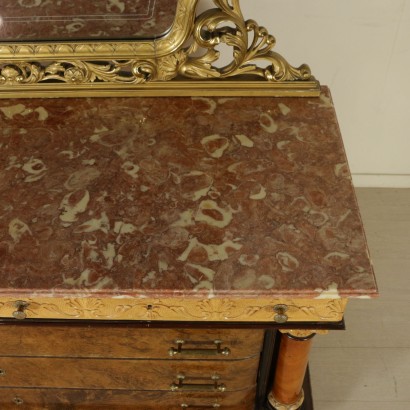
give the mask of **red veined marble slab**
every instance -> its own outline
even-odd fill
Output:
[[[375,296],[377,290],[335,113],[328,90],[324,89],[320,98],[115,98],[2,100],[0,106],[0,285],[2,295],[130,296],[251,297],[346,297]]]
[[[92,41],[102,39],[153,38],[160,36],[169,30],[174,20],[176,12],[177,0],[95,0],[91,1],[77,0],[2,0],[0,12],[0,41],[37,41],[41,40],[50,41],[76,39],[88,40]]]

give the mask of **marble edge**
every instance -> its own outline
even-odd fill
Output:
[[[4,298],[16,297],[29,298],[84,298],[115,299],[128,299],[132,300],[147,299],[161,299],[166,298],[183,299],[188,298],[192,300],[219,299],[243,300],[244,299],[268,299],[272,300],[279,299],[324,300],[347,299],[371,299],[379,296],[378,291],[371,292],[371,291],[339,292],[336,287],[331,286],[327,289],[316,289],[315,292],[300,292],[284,291],[275,293],[259,291],[257,293],[253,292],[244,292],[220,291],[210,294],[209,292],[157,291],[150,291],[142,288],[139,292],[134,290],[126,291],[114,291],[108,292],[85,290],[87,291],[59,290],[42,291],[24,290],[20,289],[15,291],[11,290],[0,290],[0,301]]]
[[[374,282],[376,288],[371,292],[368,291],[362,292],[358,290],[351,294],[349,293],[347,297],[352,298],[365,298],[369,297],[373,298],[381,296],[380,295],[377,282],[373,264],[371,256],[368,242],[366,234],[364,227],[363,220],[357,197],[354,186],[349,162],[343,138],[341,138],[341,147],[343,155],[345,158],[345,162],[349,172],[349,179],[351,188],[354,194],[353,197],[356,208],[359,211],[357,212],[362,228],[362,234],[364,239],[364,243],[366,248],[367,255],[370,262],[370,267]],[[327,93],[334,108],[335,106],[332,94],[330,87],[326,85],[321,85],[321,92]],[[337,114],[335,120],[339,135],[342,135],[340,124]]]

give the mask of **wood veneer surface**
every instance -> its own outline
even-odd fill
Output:
[[[0,381],[2,387],[34,387],[90,389],[158,390],[169,391],[172,383],[178,383],[177,375],[182,374],[186,377],[184,384],[213,384],[212,377],[216,375],[220,377],[219,383],[225,384],[227,391],[239,390],[255,385],[259,360],[259,355],[251,358],[235,361],[226,361],[210,360],[202,361],[194,360],[176,361],[170,360],[88,359],[5,357],[0,357],[0,367],[4,372]]]
[[[162,407],[167,410],[181,410],[181,404],[198,405],[212,405],[216,403],[221,404],[221,410],[254,410],[254,399],[255,389],[253,388],[244,391],[219,393],[202,393],[196,392],[190,393],[148,392],[108,390],[42,389],[12,389],[0,389],[0,405],[2,410],[15,410],[16,408],[26,410],[61,410],[82,409],[133,410],[157,410]],[[18,406],[14,403],[17,398],[24,402]]]
[[[0,337],[1,343],[0,356],[44,356],[67,357],[133,358],[170,359],[169,349],[178,347],[177,340],[183,340],[182,350],[191,349],[205,349],[215,353],[217,347],[213,341],[221,340],[221,349],[229,348],[229,355],[220,355],[216,356],[200,354],[189,354],[189,356],[178,354],[173,356],[171,360],[188,359],[216,359],[231,360],[255,356],[261,351],[264,334],[263,330],[247,330],[199,329],[195,330],[183,329],[149,329],[127,328],[104,326],[77,326],[73,327],[68,325],[48,326],[28,326],[21,323],[17,324],[0,325]]]

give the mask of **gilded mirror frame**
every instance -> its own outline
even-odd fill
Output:
[[[198,0],[178,0],[175,19],[168,33],[154,40],[122,40],[39,42],[0,42],[0,98],[33,97],[123,96],[177,96],[195,95],[199,96],[238,95],[289,96],[317,96],[320,92],[320,84],[312,75],[309,67],[304,64],[299,67],[292,67],[284,57],[272,50],[275,45],[275,38],[253,20],[244,20],[238,0],[212,0],[215,6],[197,15]],[[220,43],[232,48],[232,61],[223,67],[215,65],[221,56],[217,48]]]

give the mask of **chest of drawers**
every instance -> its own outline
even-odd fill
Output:
[[[373,297],[377,293],[361,222],[329,92],[325,87],[320,98],[169,98],[18,100],[25,110],[15,109],[13,100],[1,102],[0,225],[0,407],[37,409],[92,408],[157,410],[214,408],[244,410],[312,408],[301,390],[313,334],[342,326],[344,310],[349,297]]]
[[[95,407],[149,409],[162,405],[170,409],[197,407],[213,408],[252,409],[254,405],[258,371],[264,336],[264,331],[197,329],[159,329],[139,328],[129,325],[40,325],[7,324],[0,327],[0,336],[2,343],[0,366],[2,393],[0,401],[2,408],[63,408],[67,406],[82,408]]]

